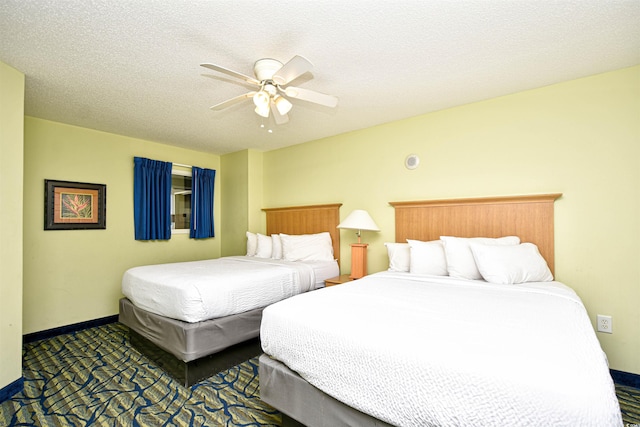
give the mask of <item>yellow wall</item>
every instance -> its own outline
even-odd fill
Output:
[[[612,315],[614,334],[597,334],[613,369],[640,374],[640,222],[640,67],[634,67],[437,112],[405,120],[265,153],[264,158],[264,206],[273,206],[342,202],[341,220],[354,209],[367,209],[382,231],[378,233],[363,232],[363,241],[369,243],[369,272],[379,271],[388,267],[383,242],[394,240],[394,212],[387,202],[394,201],[561,192],[565,195],[556,202],[556,278],[573,287],[582,298],[594,323],[596,314]],[[349,244],[356,240],[350,231],[342,231],[342,270],[348,271],[350,264]],[[411,171],[404,168],[404,158],[413,152],[421,158],[420,168]]]
[[[262,161],[263,153],[252,150],[243,150],[237,152],[221,156],[221,167],[224,171],[224,178],[222,182],[222,232],[225,237],[222,241],[222,256],[244,255],[246,251],[246,242],[245,231],[265,233],[262,210],[262,180],[263,168]]]
[[[253,150],[249,150],[248,157],[248,193],[247,191],[249,213],[248,218],[248,229],[254,232],[266,233],[266,225],[264,223],[266,216],[261,209],[269,206],[263,205],[263,161],[264,153]],[[246,254],[246,239],[243,239],[242,241]],[[265,228],[262,228],[263,224]]]
[[[23,212],[22,200],[23,186],[23,132],[24,110],[24,91],[25,79],[22,73],[0,62],[0,390],[22,377],[22,273],[23,260],[22,253],[23,239],[22,234]]]
[[[188,239],[188,234],[174,235],[170,241],[144,242],[134,240],[133,209],[133,157],[137,156],[216,169],[221,165],[219,156],[34,118],[26,116],[24,140],[24,246],[23,333],[29,333],[113,315],[118,313],[117,302],[121,295],[121,276],[127,268],[139,265],[220,257],[220,237],[198,240]],[[106,184],[107,201],[106,230],[68,230],[44,231],[44,179]],[[215,217],[220,218],[219,177],[216,181]],[[220,223],[216,221],[216,236],[220,236]]]
[[[225,155],[221,157],[221,166],[224,170],[225,179],[221,180],[222,202],[221,210],[222,214],[223,232],[225,236],[236,236],[232,238],[223,239],[221,251],[222,256],[243,255],[246,247],[244,241],[245,232],[249,229],[248,224],[248,170],[249,166],[248,161],[248,150],[245,150]]]

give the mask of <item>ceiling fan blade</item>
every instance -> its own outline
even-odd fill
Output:
[[[238,72],[228,69],[224,67],[213,64],[204,63],[200,66],[223,73],[233,77],[239,78],[249,83],[254,84],[259,86],[260,82],[254,78]]]
[[[271,110],[276,124],[279,125],[288,123],[289,119],[287,114],[281,114],[278,109],[274,101],[271,101],[270,106],[271,106]]]
[[[284,85],[294,80],[305,73],[312,70],[313,66],[306,58],[296,55],[289,61],[282,66],[272,77],[273,82],[279,85]]]
[[[284,91],[286,95],[292,98],[298,99],[322,105],[333,108],[337,106],[338,100],[336,96],[324,94],[319,92],[297,87],[287,87]]]
[[[242,95],[237,96],[210,107],[211,110],[218,111],[224,109],[243,101],[254,96],[256,92],[252,91]]]

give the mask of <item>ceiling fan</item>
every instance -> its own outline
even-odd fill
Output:
[[[241,79],[250,84],[257,86],[260,89],[240,95],[209,107],[213,110],[218,111],[248,99],[252,98],[256,107],[254,112],[267,119],[272,112],[276,124],[283,124],[288,122],[288,113],[294,105],[286,98],[298,99],[333,108],[337,106],[338,98],[334,96],[302,88],[287,85],[305,73],[311,71],[313,65],[304,57],[297,55],[284,64],[277,60],[268,58],[260,59],[254,63],[254,70],[255,78],[215,64],[204,63],[200,66]]]

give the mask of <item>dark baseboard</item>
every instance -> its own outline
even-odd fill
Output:
[[[627,386],[640,389],[640,375],[611,369],[610,371],[612,378],[616,384]]]
[[[20,378],[16,380],[4,387],[0,389],[0,403],[4,402],[19,392],[23,391],[24,383],[24,378],[20,376]]]
[[[23,343],[28,343],[50,338],[67,333],[71,333],[97,326],[102,326],[108,324],[118,322],[118,315],[114,315],[92,320],[46,330],[23,335]]]

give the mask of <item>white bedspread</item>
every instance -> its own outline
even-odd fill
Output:
[[[581,301],[572,289],[558,282],[534,283],[523,285],[494,285],[482,282],[383,272],[349,283],[297,296],[270,306],[263,313],[261,338],[264,351],[285,364],[319,389],[352,407],[389,423],[402,426],[622,426],[622,419],[606,360]]]
[[[316,279],[312,264],[239,256],[199,261],[144,266],[131,268],[125,272],[122,282],[122,292],[136,307],[164,316],[188,322],[196,322],[243,312],[265,306],[300,293],[313,289]]]

